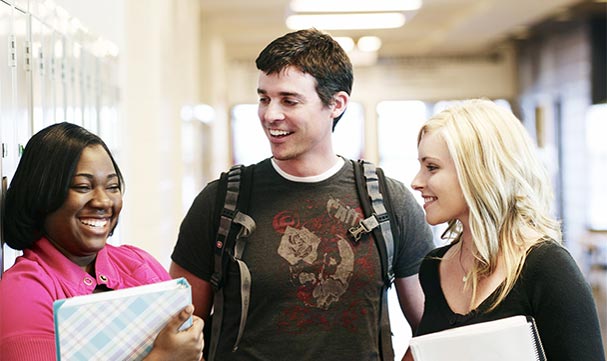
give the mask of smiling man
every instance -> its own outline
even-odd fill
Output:
[[[272,157],[254,165],[248,215],[255,220],[256,229],[247,239],[241,261],[250,269],[250,295],[245,327],[241,328],[241,263],[229,262],[222,293],[223,319],[213,319],[214,330],[221,329],[221,334],[211,334],[216,348],[212,353],[212,360],[394,360],[382,353],[380,342],[380,325],[383,282],[382,259],[373,238],[367,235],[357,243],[349,239],[348,230],[364,218],[356,188],[353,163],[334,153],[331,133],[348,106],[353,82],[352,66],[344,50],[328,35],[316,30],[302,30],[287,34],[273,41],[259,54],[256,63],[259,73],[257,92],[259,97],[258,114],[261,125],[271,145]],[[222,201],[217,181],[209,184],[197,197],[182,224],[172,259],[170,274],[174,277],[185,276],[193,287],[193,301],[197,314],[207,321],[213,305],[214,289],[211,282],[214,271],[215,231],[214,223],[217,198]],[[399,229],[394,263],[395,283],[402,310],[413,328],[417,325],[422,311],[423,295],[416,276],[422,258],[434,245],[422,211],[410,193],[400,182],[386,178],[393,211],[391,219]]]

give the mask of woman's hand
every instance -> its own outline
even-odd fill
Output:
[[[145,361],[198,361],[202,360],[202,354],[204,345],[203,330],[204,321],[200,318],[193,315],[194,308],[192,305],[188,305],[170,320],[165,328],[161,330],[154,342],[153,348],[150,353],[146,356]],[[193,321],[192,326],[185,330],[179,331],[180,326],[191,316]]]
[[[402,361],[414,361],[414,359],[412,355],[411,348],[408,348],[404,356],[403,355]]]

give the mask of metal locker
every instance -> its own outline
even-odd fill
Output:
[[[44,54],[42,46],[42,24],[39,19],[31,15],[30,16],[31,55],[31,64],[30,68],[32,81],[31,85],[32,123],[32,134],[44,127],[44,108],[45,92],[43,75],[45,71],[44,66]]]
[[[7,153],[11,138],[12,130],[9,125],[8,111],[9,111],[11,88],[11,74],[8,61],[10,52],[9,47],[11,16],[12,7],[4,2],[0,1],[0,205],[0,222],[2,222],[4,211],[4,195],[7,187],[9,166]],[[8,261],[8,254],[5,255],[4,237],[1,233],[1,226],[0,229],[0,276],[1,276]]]
[[[94,93],[92,84],[93,78],[93,56],[87,48],[83,47],[80,56],[80,65],[79,70],[81,109],[82,109],[83,123],[84,127],[97,134],[99,133],[99,129],[97,119],[96,112],[94,111],[95,105]]]
[[[30,99],[31,85],[30,60],[31,50],[27,15],[23,10],[5,2],[0,2],[0,75],[0,133],[2,140],[2,200],[19,161],[21,153],[31,134],[31,106]],[[13,250],[4,244],[2,239],[2,271],[11,266],[16,258],[21,252]]]
[[[51,34],[51,53],[49,65],[50,89],[50,94],[51,107],[53,110],[53,123],[61,122],[66,120],[65,114],[66,104],[65,79],[65,68],[63,52],[63,35],[56,31]]]
[[[97,52],[96,47],[104,41],[90,34],[62,9],[42,0],[0,0],[0,173],[1,177],[0,202],[2,206],[5,193],[18,164],[22,151],[32,134],[51,124],[64,121],[77,123],[100,135],[117,154],[119,128],[118,111],[118,87],[116,58]],[[6,246],[0,232],[0,274],[14,263],[15,258],[22,253]],[[0,223],[5,209],[0,207]]]
[[[77,47],[74,46],[75,41],[68,36],[64,36],[64,43],[63,62],[65,71],[64,76],[65,76],[64,80],[65,108],[66,111],[65,116],[66,121],[80,125],[82,126],[81,119],[78,119],[76,112],[77,95],[76,82],[76,70],[77,66],[74,55],[74,51]]]

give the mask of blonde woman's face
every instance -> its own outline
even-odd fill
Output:
[[[412,182],[412,188],[420,192],[424,201],[424,207],[427,222],[432,225],[440,224],[451,220],[457,219],[466,224],[468,220],[469,209],[466,203],[458,180],[454,162],[449,153],[447,145],[438,132],[431,132],[423,135],[418,147],[418,158],[420,165],[420,169]]]

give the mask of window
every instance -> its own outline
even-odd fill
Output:
[[[247,165],[256,163],[265,158],[271,156],[270,146],[262,129],[257,113],[257,104],[240,104],[233,107],[232,114],[232,138],[233,160],[235,164],[242,164]]]
[[[589,157],[589,178],[588,176],[589,188],[588,196],[589,205],[588,220],[590,229],[595,230],[607,230],[607,189],[605,186],[605,179],[607,179],[607,143],[604,138],[607,133],[607,104],[600,104],[591,106],[587,112],[586,127],[587,149]]]
[[[416,100],[405,100],[403,101],[382,101],[377,105],[378,119],[378,140],[380,165],[387,175],[400,181],[409,187],[419,168],[417,157],[417,133],[427,118],[427,108],[424,102]],[[420,203],[422,198],[416,194]]]
[[[359,159],[364,157],[364,109],[360,103],[350,102],[346,111],[336,126],[333,135],[333,143],[336,153],[350,159]]]

